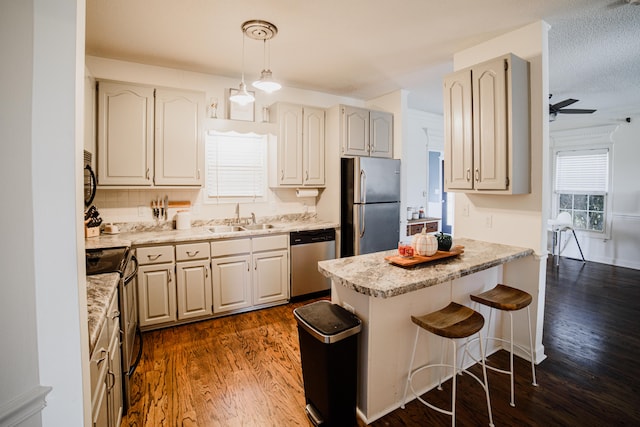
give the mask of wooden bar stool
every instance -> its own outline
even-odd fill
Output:
[[[464,371],[481,384],[485,391],[489,418],[489,425],[493,427],[492,415],[481,335],[481,330],[484,324],[484,318],[481,314],[466,306],[452,302],[443,309],[419,317],[411,316],[412,322],[417,325],[412,355],[401,407],[404,409],[408,388],[410,388],[414,396],[422,403],[433,410],[452,416],[452,426],[455,426],[456,386],[456,378],[458,373]],[[412,382],[414,375],[423,370],[436,367],[452,368],[452,397],[451,412],[423,400],[414,389]],[[419,336],[421,328],[441,337],[451,340],[453,351],[453,361],[451,365],[443,363],[443,353],[441,352],[441,364],[425,364],[413,370],[413,365]],[[457,368],[456,359],[457,350],[456,339],[467,338],[477,333],[480,345],[481,361],[484,381],[480,380],[477,376],[466,370]],[[441,376],[438,387],[441,391]],[[443,343],[441,351],[445,348]]]
[[[486,336],[484,349],[486,350],[488,345],[488,340],[493,340],[505,343],[509,342],[510,362],[509,370],[505,370],[486,364],[487,368],[500,373],[509,374],[510,378],[511,399],[509,404],[513,407],[515,406],[514,393],[514,386],[513,349],[514,345],[522,350],[529,355],[531,363],[532,378],[533,380],[532,385],[537,386],[533,353],[533,346],[530,313],[530,304],[532,301],[532,296],[526,292],[503,284],[499,284],[492,289],[476,295],[470,295],[471,300],[475,302],[489,307],[493,309],[504,311],[509,313],[510,323],[510,336],[509,340],[496,337]],[[527,307],[528,325],[530,346],[528,350],[519,344],[514,344],[513,335],[513,312]],[[467,353],[477,362],[468,350],[468,344],[476,339],[468,340],[463,359],[463,367]],[[488,331],[490,331],[491,321],[493,310],[489,310]],[[482,358],[482,348],[482,344],[480,347]]]

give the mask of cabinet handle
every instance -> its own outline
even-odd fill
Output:
[[[186,253],[189,257],[193,257],[197,255],[199,252],[199,250],[194,251],[196,252],[187,251]]]
[[[247,265],[247,271],[250,271],[250,267],[248,262],[246,265]]]
[[[172,282],[172,277],[171,270],[168,269],[167,271],[168,273],[168,282]]]
[[[479,182],[479,170],[477,167],[475,170],[475,178],[476,182]]]
[[[305,181],[308,181],[309,179],[309,173],[308,171],[309,170],[305,171]]]
[[[111,376],[111,385],[107,379],[107,390],[110,391],[112,390],[115,384],[115,374],[111,371],[113,370],[108,370],[107,374],[110,378]]]
[[[469,181],[471,180],[471,172],[469,168],[466,171],[466,180]]]
[[[111,317],[111,321],[112,320],[120,316],[120,312],[117,310],[116,310],[112,313]]]
[[[147,167],[145,176],[148,181],[150,178],[150,169],[148,168]]]
[[[209,270],[208,266],[205,266],[205,278],[208,278],[209,276]]]
[[[100,365],[107,357],[108,353],[106,349],[102,348],[100,350],[101,354],[102,352],[102,357],[97,360],[96,363],[98,365]]]
[[[162,254],[159,254],[155,255],[147,255],[149,260],[151,261],[155,261],[155,260],[159,259]]]

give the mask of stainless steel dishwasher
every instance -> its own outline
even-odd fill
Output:
[[[331,282],[318,271],[317,263],[320,261],[335,258],[336,251],[335,242],[335,229],[329,229],[313,230],[294,232],[290,233],[291,273],[291,298],[314,293],[329,290]]]

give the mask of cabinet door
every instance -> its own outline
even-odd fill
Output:
[[[317,186],[325,184],[325,113],[323,109],[307,107],[304,107],[303,116],[304,119],[302,132],[303,138],[303,185]]]
[[[253,275],[254,303],[255,305],[285,300],[289,298],[289,281],[288,254],[288,250],[279,250],[253,254]]]
[[[445,189],[449,190],[473,188],[473,142],[472,109],[471,71],[467,69],[446,76],[444,82],[445,151],[444,168]]]
[[[103,381],[97,390],[97,396],[95,397],[94,404],[92,411],[92,427],[109,427],[109,420],[107,400],[107,394],[106,385]]]
[[[486,62],[473,67],[472,76],[473,100],[474,181],[476,190],[505,190],[507,186],[507,130],[508,122],[507,111],[505,59],[499,58],[494,61]]]
[[[204,148],[201,128],[204,115],[204,94],[200,92],[193,92],[158,88],[156,92],[155,109],[155,169],[154,184],[159,185],[173,185],[202,186],[204,179]]]
[[[342,109],[342,136],[342,151],[343,155],[354,156],[369,156],[369,133],[370,129],[369,124],[369,110],[345,105]]]
[[[153,167],[153,142],[154,88],[100,81],[98,87],[98,185],[141,185],[148,186],[152,185]]]
[[[210,260],[204,260],[176,263],[178,319],[185,319],[203,316],[212,314],[212,293],[210,267],[209,268]]]
[[[289,104],[278,104],[277,109],[279,128],[278,151],[278,183],[281,185],[301,185],[303,182],[302,162],[303,152],[303,110],[301,106]]]
[[[250,255],[241,255],[216,258],[212,258],[212,275],[213,301],[214,313],[221,313],[248,307],[252,306],[251,295],[250,267],[251,259]]]
[[[107,402],[109,421],[109,427],[119,427],[122,418],[123,408],[122,370],[120,344],[119,322],[116,322],[116,329],[112,335],[109,353],[109,362],[107,376],[106,380],[107,384]]]
[[[370,111],[370,157],[393,158],[393,114],[385,112],[375,111]]]
[[[139,308],[140,326],[143,327],[176,321],[176,288],[175,281],[173,277],[174,264],[159,264],[155,265],[143,265],[139,267],[138,274]]]

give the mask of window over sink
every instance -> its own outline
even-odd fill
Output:
[[[206,200],[213,203],[228,201],[246,200],[257,201],[266,199],[268,178],[267,171],[267,156],[268,140],[267,136],[254,133],[248,133],[208,131],[205,139]]]

